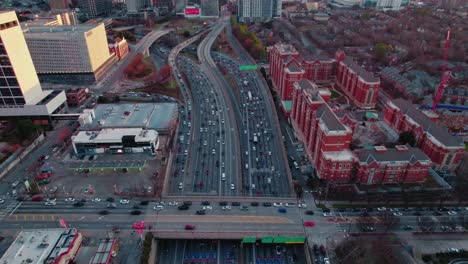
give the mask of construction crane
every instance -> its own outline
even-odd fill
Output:
[[[446,71],[446,64],[449,46],[450,38],[450,27],[447,32],[446,40],[445,41],[444,54],[442,67],[441,80],[440,82],[433,102],[432,111],[435,111],[438,105],[442,95],[444,89],[448,84],[449,79],[451,75],[451,71]]]

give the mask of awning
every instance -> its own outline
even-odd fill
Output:
[[[256,237],[243,237],[242,242],[243,243],[256,243]]]
[[[288,238],[288,241],[287,239],[286,244],[304,244],[305,240],[305,236],[298,236],[296,237]]]
[[[267,237],[263,237],[261,240],[261,243],[265,243],[269,244],[273,243],[273,237],[271,236],[265,236]]]
[[[279,243],[283,244],[287,242],[289,238],[285,236],[277,236],[279,237],[274,237],[273,239],[273,243]]]

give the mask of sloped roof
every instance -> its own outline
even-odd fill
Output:
[[[363,68],[356,63],[353,59],[349,57],[345,57],[345,58],[343,61],[343,63],[349,67],[351,69],[360,77],[364,79],[365,81],[370,82],[379,82],[380,80],[379,78],[374,76],[374,75]]]
[[[303,71],[297,63],[296,61],[291,61],[293,62],[289,63],[288,67],[287,65],[289,71],[292,72],[301,72]]]
[[[400,109],[402,113],[407,115],[416,122],[422,127],[424,131],[430,134],[440,142],[448,147],[458,147],[463,146],[462,139],[454,136],[450,135],[445,127],[434,122],[411,103],[403,99],[399,98],[392,101],[392,103]]]
[[[339,119],[338,118],[326,103],[323,103],[317,110],[317,115],[325,124],[329,130],[336,131],[345,131],[346,129]]]
[[[374,148],[370,149],[362,149],[357,151],[357,156],[360,162],[370,163],[373,161],[381,162],[402,161],[409,161],[410,163],[414,163],[417,161],[430,161],[430,158],[425,154],[418,148],[408,147],[408,150],[404,151],[399,151],[395,148],[387,149],[386,151],[380,152],[376,151]]]

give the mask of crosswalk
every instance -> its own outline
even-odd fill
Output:
[[[4,208],[0,213],[0,221],[1,221],[7,216],[16,208],[18,207],[18,206],[21,202],[14,200],[16,201],[13,201]]]

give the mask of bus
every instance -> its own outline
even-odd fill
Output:
[[[251,102],[252,100],[252,95],[250,91],[248,91],[248,97]]]

